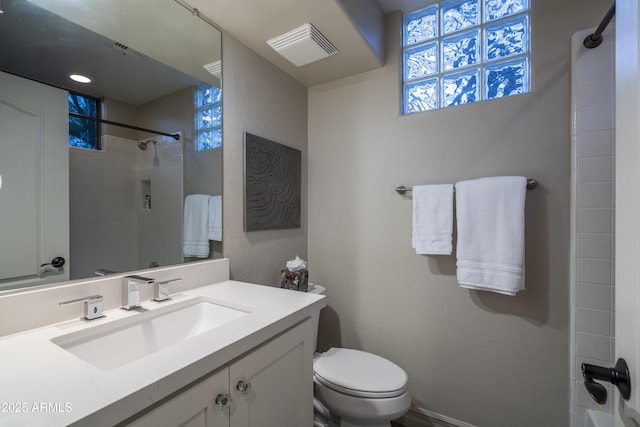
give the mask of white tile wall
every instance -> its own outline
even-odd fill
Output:
[[[98,151],[79,149],[70,149],[70,216],[73,223],[71,234],[71,279],[90,277],[97,268],[106,268],[118,271],[130,271],[146,268],[151,261],[158,261],[161,266],[172,265],[182,262],[182,175],[182,143],[168,144],[170,138],[158,137],[158,168],[152,164],[157,148],[150,145],[144,152],[137,149],[135,141],[129,139],[106,135],[103,139],[104,150]],[[150,180],[152,184],[152,210],[143,211],[139,184],[142,179]]]
[[[609,309],[604,309],[606,310],[586,308],[578,306],[576,317],[576,323],[577,331],[605,336],[611,335],[611,314]]]
[[[136,191],[137,202],[136,207],[138,218],[137,243],[137,268],[144,268],[154,261],[163,266],[177,264],[183,261],[182,252],[183,216],[183,144],[176,141],[169,137],[158,136],[156,146],[151,146],[145,151],[137,150],[136,186],[140,185],[140,181],[145,180],[151,182],[151,209],[142,209],[142,199],[144,195]],[[154,166],[154,158],[157,154],[157,162]]]
[[[602,285],[582,283],[577,285],[577,306],[583,308],[590,308],[604,310],[611,310],[612,304],[612,286],[608,285]]]
[[[581,427],[586,409],[591,408],[611,412],[611,404],[599,405],[591,399],[583,384],[581,372],[581,363],[588,363],[606,366],[613,365],[615,339],[614,312],[615,281],[614,274],[614,217],[615,209],[614,188],[615,149],[614,144],[614,31],[612,27],[607,29],[603,44],[596,49],[588,50],[582,47],[582,40],[594,30],[578,32],[572,38],[572,89],[572,112],[574,119],[574,127],[572,131],[572,172],[573,196],[572,205],[571,310],[572,314],[571,349],[571,418],[577,427]]]
[[[120,271],[136,270],[136,239],[137,219],[133,208],[135,167],[135,142],[117,137],[104,136],[102,142],[105,150],[98,151],[70,148],[70,219],[73,225],[71,229],[71,279],[82,277],[91,277],[96,268],[107,268]]]
[[[612,192],[612,187],[611,183],[603,182],[581,182],[577,189],[577,204],[578,208],[611,208],[613,199]],[[580,135],[578,135],[579,140]]]
[[[577,258],[577,276],[578,284],[583,283],[587,283],[607,285],[612,285],[611,277],[613,268],[611,260],[603,259],[593,259]]]
[[[605,208],[583,208],[577,211],[577,233],[611,233],[612,229],[612,224],[613,210]]]

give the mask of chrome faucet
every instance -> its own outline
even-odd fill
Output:
[[[170,297],[168,284],[171,282],[182,280],[182,278],[176,278],[154,283],[154,295],[153,300],[159,302],[166,301],[171,299]]]
[[[122,278],[122,309],[129,310],[140,307],[140,299],[139,288],[141,284],[152,284],[156,281],[154,279],[136,275],[129,275]]]
[[[59,302],[59,305],[63,305],[80,302],[84,302],[84,314],[83,318],[87,320],[91,320],[103,317],[105,317],[103,313],[103,297],[100,295],[91,295],[93,296],[84,297],[62,302]]]

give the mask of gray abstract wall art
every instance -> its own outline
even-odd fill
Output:
[[[278,229],[300,228],[301,206],[301,151],[246,132],[245,137],[245,156],[244,160],[245,176],[245,215],[244,219],[245,231],[252,231]]]

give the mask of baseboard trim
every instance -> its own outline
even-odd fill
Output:
[[[477,427],[477,426],[458,420],[412,405],[408,412],[400,419],[396,421],[407,427]]]

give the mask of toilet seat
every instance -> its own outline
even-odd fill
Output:
[[[408,376],[403,369],[391,362],[377,355],[358,350],[338,348],[332,348],[320,355],[314,360],[314,377],[316,381],[337,392],[350,396],[368,398],[391,398],[399,396],[406,392],[408,388]]]

